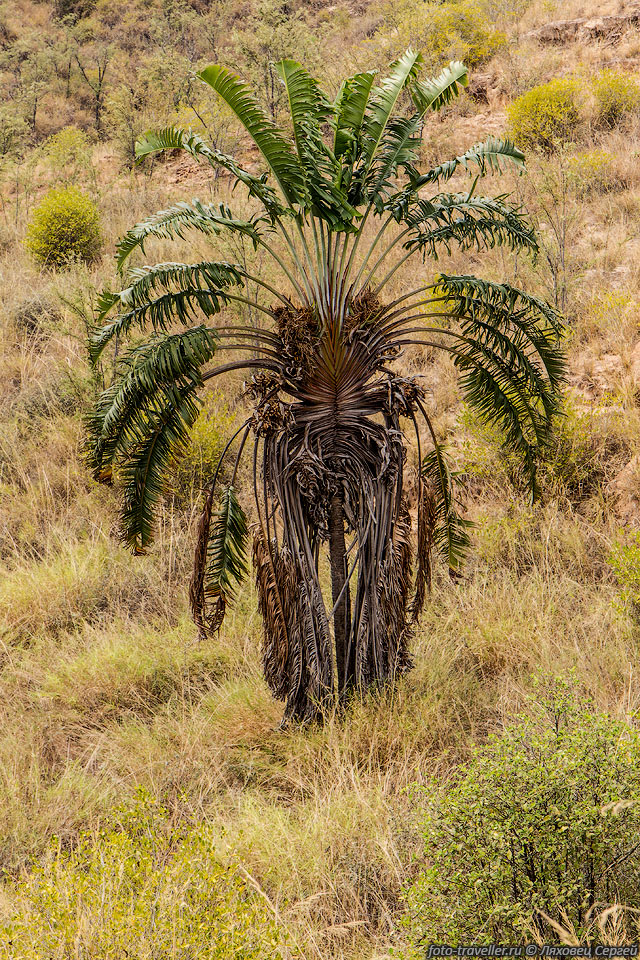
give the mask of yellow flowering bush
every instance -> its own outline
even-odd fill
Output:
[[[596,103],[594,122],[597,126],[608,128],[614,127],[627,116],[640,113],[640,84],[636,78],[622,72],[611,70],[604,70],[593,81],[592,88]]]
[[[51,190],[35,210],[30,221],[25,242],[28,249],[36,261],[46,266],[61,267],[75,260],[90,262],[98,256],[101,245],[100,220],[98,209],[90,198],[74,187]]]
[[[606,192],[618,188],[619,182],[611,170],[615,159],[611,153],[600,149],[595,149],[580,153],[568,159],[567,170],[569,181],[575,188],[579,196]]]
[[[578,130],[582,121],[579,105],[579,85],[577,79],[570,77],[562,77],[533,88],[514,100],[507,110],[508,134],[519,147],[539,148],[549,152],[562,143],[572,139]]]

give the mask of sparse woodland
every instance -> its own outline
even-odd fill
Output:
[[[15,0],[0,4],[0,626],[0,959],[121,958],[414,958],[430,943],[632,943],[638,940],[640,812],[640,133],[640,7],[633,4],[541,0],[304,2]],[[396,386],[419,382],[425,417],[446,456],[458,520],[470,538],[465,562],[450,563],[432,543],[428,575],[414,565],[407,582],[431,584],[405,637],[407,669],[380,686],[359,683],[318,721],[306,704],[283,719],[282,688],[263,672],[264,589],[252,571],[223,596],[224,622],[210,606],[208,624],[193,625],[189,589],[203,508],[227,440],[239,434],[219,472],[220,494],[230,486],[251,530],[257,499],[280,525],[271,497],[256,489],[253,453],[235,463],[243,426],[255,413],[258,384],[240,367],[206,383],[190,429],[153,498],[153,539],[146,514],[128,541],[147,550],[132,552],[122,542],[126,465],[95,481],[107,461],[86,460],[93,414],[133,350],[144,351],[147,329],[95,341],[107,299],[130,284],[114,258],[126,248],[133,270],[155,263],[228,263],[245,284],[239,298],[199,304],[191,322],[243,330],[248,357],[273,350],[274,301],[263,283],[286,295],[275,259],[246,226],[223,235],[216,229],[132,238],[131,226],[180,202],[252,225],[266,164],[228,105],[195,75],[212,63],[241,74],[268,120],[290,134],[290,97],[275,64],[286,57],[301,62],[332,99],[344,78],[372,70],[381,79],[408,48],[422,52],[421,77],[439,76],[450,62],[466,64],[469,85],[426,117],[416,146],[415,169],[431,171],[483,141],[513,143],[526,163],[452,165],[440,190],[468,200],[487,195],[521,211],[535,230],[538,245],[444,242],[434,258],[408,257],[386,284],[385,304],[444,276],[477,276],[526,291],[549,308],[567,363],[548,415],[552,438],[537,458],[535,499],[522,475],[522,445],[504,445],[503,423],[485,419],[461,388],[454,357],[431,342],[405,343],[392,360]],[[413,430],[407,408],[386,425],[404,432],[403,497],[393,517],[414,552],[424,531],[426,425]],[[242,166],[244,181],[179,150],[135,149],[148,130],[179,127]],[[326,537],[311,543],[318,589],[339,599]],[[304,325],[299,314],[274,317],[294,338]],[[337,265],[341,249],[328,232],[317,242]],[[399,115],[411,116],[408,90]]]

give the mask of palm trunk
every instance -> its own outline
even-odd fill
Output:
[[[350,612],[349,607],[349,588],[346,584],[347,566],[343,505],[340,494],[334,494],[330,502],[329,533],[330,560],[332,589],[332,603],[336,607],[334,617],[334,630],[339,701],[343,701],[353,682],[355,663],[355,651],[349,641]]]

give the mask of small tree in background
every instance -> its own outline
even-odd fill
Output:
[[[240,429],[236,461],[251,446],[257,522],[252,537],[259,606],[264,620],[264,670],[274,695],[286,701],[285,718],[314,719],[336,700],[389,679],[409,665],[410,622],[419,615],[431,577],[431,552],[436,547],[455,572],[467,542],[466,524],[457,512],[449,467],[424,404],[423,378],[403,376],[393,362],[406,345],[427,345],[452,357],[464,398],[485,422],[499,425],[507,448],[519,457],[526,482],[535,494],[537,460],[548,441],[563,372],[558,313],[547,304],[511,286],[464,275],[432,274],[390,301],[387,286],[410,257],[435,257],[440,249],[483,249],[497,245],[536,252],[534,232],[520,210],[500,198],[442,190],[454,174],[469,168],[477,178],[508,164],[522,169],[523,155],[509,142],[492,138],[423,173],[416,168],[425,116],[452,101],[468,81],[464,64],[454,61],[436,79],[421,79],[422,55],[408,49],[379,81],[371,71],[346,79],[333,101],[297,61],[280,60],[278,71],[290,109],[293,137],[286,137],[259,105],[248,85],[224,66],[210,66],[198,74],[233,111],[259,150],[269,173],[257,176],[192,133],[172,128],[147,135],[138,145],[138,156],[181,148],[197,160],[224,168],[247,189],[257,209],[249,219],[239,219],[227,205],[180,202],[135,226],[118,244],[119,268],[151,239],[231,233],[259,247],[282,273],[276,286],[241,264],[222,261],[163,263],[131,270],[124,290],[104,293],[90,351],[95,363],[113,338],[147,328],[152,332],[121,359],[118,376],[99,400],[90,424],[90,457],[97,480],[123,483],[122,538],[138,553],[151,544],[155,516],[174,460],[182,451],[200,409],[200,392],[229,370],[247,370],[253,411]],[[207,494],[198,533],[190,598],[199,631],[218,630],[235,585],[247,571],[248,524],[234,489],[235,467],[215,515],[215,478]],[[412,578],[411,522],[403,490],[405,447],[403,423],[415,431],[420,459],[416,582]],[[268,295],[263,330],[230,321],[214,326],[210,320],[235,302],[250,303],[245,287],[255,283]],[[318,576],[322,544],[329,544],[332,603],[326,603]]]
[[[321,61],[318,39],[309,28],[301,14],[293,12],[286,0],[262,0],[255,15],[246,19],[242,30],[235,30],[233,36],[234,46],[242,63],[246,82],[259,94],[258,98],[265,104],[272,120],[277,123],[286,107],[287,94],[278,74],[277,63],[290,49],[296,49],[300,58],[310,65],[317,64]]]

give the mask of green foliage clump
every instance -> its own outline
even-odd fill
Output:
[[[491,57],[507,42],[506,34],[494,28],[488,19],[486,12],[475,0],[462,0],[458,2],[429,5],[428,10],[424,16],[423,39],[425,50],[434,64],[445,62],[453,59],[463,60],[468,66],[474,66]]]
[[[553,943],[559,938],[556,924],[570,931],[579,943],[586,937],[596,942],[603,936],[594,916],[613,903],[634,907],[640,894],[640,862],[634,852],[640,842],[640,733],[632,726],[593,712],[581,701],[570,682],[556,681],[550,693],[541,698],[542,713],[535,721],[523,716],[474,752],[469,764],[444,788],[435,783],[421,790],[425,798],[423,829],[426,866],[407,892],[413,942],[519,943],[534,936]]]
[[[580,153],[569,159],[567,165],[567,175],[570,183],[575,189],[578,196],[585,196],[597,193],[604,193],[614,189],[619,185],[618,180],[612,174],[611,169],[614,159],[612,154],[599,148]]]
[[[91,155],[91,143],[86,133],[74,126],[66,126],[48,139],[44,145],[43,152],[46,159],[60,181],[67,182],[73,182],[92,172]]]
[[[133,167],[135,160],[135,141],[154,124],[168,125],[175,122],[181,107],[188,114],[187,125],[192,124],[197,118],[187,105],[191,100],[189,85],[191,63],[176,51],[163,51],[145,57],[143,68],[134,76],[123,76],[118,84],[111,87],[105,99],[105,126],[122,159],[127,166]]]
[[[537,471],[538,484],[545,500],[563,498],[577,505],[597,493],[621,465],[620,460],[625,460],[627,446],[617,423],[609,417],[611,394],[592,409],[583,412],[565,396],[562,412],[554,419],[553,442],[546,449]],[[464,453],[463,472],[466,482],[472,485],[477,482],[498,484],[499,488],[507,483],[518,484],[518,463],[512,452],[504,448],[498,428],[480,423],[474,412],[464,406],[458,420],[466,435],[462,445]],[[503,496],[496,489],[496,496]]]
[[[124,956],[141,960],[152,956],[186,960],[205,956],[211,960],[274,960],[283,956],[284,936],[277,927],[264,900],[248,889],[237,868],[222,865],[215,855],[213,833],[207,828],[172,825],[166,810],[141,792],[136,806],[120,812],[114,825],[94,835],[84,834],[77,848],[69,852],[54,844],[46,861],[12,886],[13,913],[0,928],[0,943],[12,945],[12,955],[37,960],[74,955],[101,960]]]
[[[636,78],[622,72],[611,70],[604,70],[593,81],[592,88],[596,103],[594,122],[598,127],[610,128],[615,126],[627,116],[640,114],[640,84]]]
[[[550,152],[563,142],[570,140],[577,132],[582,121],[579,103],[579,82],[573,77],[561,77],[531,89],[512,102],[507,111],[509,136],[521,147],[537,148]]]
[[[444,62],[460,59],[470,66],[474,66],[491,56],[507,43],[506,34],[495,27],[495,19],[484,0],[434,3],[421,0],[382,0],[378,10],[382,18],[376,36],[385,57],[390,43],[415,46],[422,50],[425,60],[431,69],[439,69]]]
[[[622,598],[624,605],[632,611],[636,617],[640,614],[640,533],[636,532],[629,538],[617,541],[613,546],[609,556],[609,560],[622,591]]]
[[[6,104],[0,107],[0,158],[14,158],[22,154],[28,141],[29,128],[25,119],[19,115],[13,104]]]
[[[541,480],[544,490],[552,497],[562,496],[574,504],[582,503],[601,489],[623,465],[627,458],[627,443],[616,423],[607,414],[607,401],[611,404],[611,395],[604,397],[600,405],[588,411],[579,410],[567,399],[562,415],[557,420],[554,433],[554,441],[546,459]]]
[[[232,432],[231,428],[235,418],[230,406],[221,393],[217,391],[205,400],[201,411],[191,431],[188,445],[177,461],[173,481],[173,490],[179,499],[187,499],[207,486],[212,480],[222,453]]]
[[[58,19],[74,22],[90,15],[96,5],[96,0],[55,0],[54,5],[54,16]]]
[[[503,484],[513,477],[517,469],[517,463],[511,454],[504,449],[499,429],[495,424],[486,424],[481,421],[473,409],[468,404],[463,404],[458,417],[458,423],[463,433],[461,445],[463,456],[463,476],[468,484],[497,482]]]
[[[100,221],[98,210],[92,200],[74,187],[51,190],[34,212],[27,231],[26,245],[35,260],[47,266],[61,267],[74,260],[90,262],[98,256],[101,244]]]

